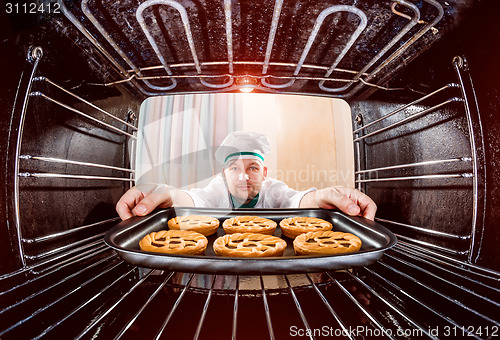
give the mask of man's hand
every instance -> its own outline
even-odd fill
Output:
[[[367,195],[353,188],[339,187],[331,187],[311,192],[310,192],[303,197],[300,203],[300,208],[314,208],[333,209],[337,208],[351,216],[357,216],[359,215],[371,220],[374,220],[377,207],[374,201]]]
[[[178,205],[192,206],[193,203],[189,195],[184,192],[169,188],[167,185],[160,185],[150,184],[134,186],[130,189],[121,197],[116,206],[116,210],[123,221],[134,216],[144,216],[150,213],[156,208],[167,208],[173,206],[174,202]]]

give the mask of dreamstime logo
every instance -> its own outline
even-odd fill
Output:
[[[345,182],[354,175],[349,171],[338,171],[335,169],[319,169],[314,165],[307,164],[306,168],[299,170],[285,169],[287,170],[280,169],[276,171],[276,178],[280,179],[288,183],[302,183],[306,182],[329,183],[336,183],[340,180],[341,182]]]
[[[299,187],[303,183],[315,183],[320,188],[328,187],[336,183],[349,183],[352,178],[354,178],[356,182],[372,182],[378,180],[378,172],[373,172],[353,173],[352,171],[318,168],[314,165],[307,164],[306,168],[298,170],[288,169],[284,170],[279,168],[275,173],[274,177],[286,183],[291,187]]]
[[[182,155],[181,157],[169,159],[163,163],[154,166],[150,163],[148,167],[142,167],[142,171],[137,173],[136,183],[167,183],[176,187],[189,188],[203,183],[206,185],[208,181],[221,172],[223,165],[212,156],[218,147],[211,146],[206,149]],[[329,169],[318,168],[314,165],[307,164],[305,168],[299,170],[289,169],[270,169],[269,176],[285,183],[291,188],[298,190],[305,190],[304,185],[308,186],[313,186],[319,189],[325,188],[337,185],[343,186],[351,182],[354,177],[355,183],[373,182],[379,180],[378,172],[368,172],[360,174],[345,170]]]

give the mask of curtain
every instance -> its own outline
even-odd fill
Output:
[[[234,94],[190,94],[148,98],[142,105],[140,110],[137,136],[135,168],[136,174],[136,184],[147,183],[163,183],[186,189],[205,186],[221,169],[222,165],[217,163],[214,155],[216,150],[228,133],[242,129],[242,119],[241,112],[242,102],[241,98]]]

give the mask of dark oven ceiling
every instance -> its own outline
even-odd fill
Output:
[[[191,92],[232,91],[249,84],[261,92],[306,93],[351,99],[378,88],[385,88],[390,77],[458,25],[464,15],[472,6],[472,1],[401,0],[395,1],[283,1],[237,1],[223,0],[215,1],[125,0],[121,1],[103,0],[60,1],[64,14],[105,56],[117,71],[117,76],[108,83],[126,82],[147,96],[161,94]]]

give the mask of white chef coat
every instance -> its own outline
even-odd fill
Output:
[[[284,182],[268,177],[262,183],[261,190],[259,194],[258,201],[254,208],[298,208],[302,197],[309,192],[317,190],[315,187],[305,191],[297,191],[288,187]],[[228,209],[233,208],[227,187],[221,174],[215,176],[204,189],[197,188],[185,191],[193,200],[195,207],[224,208]]]

